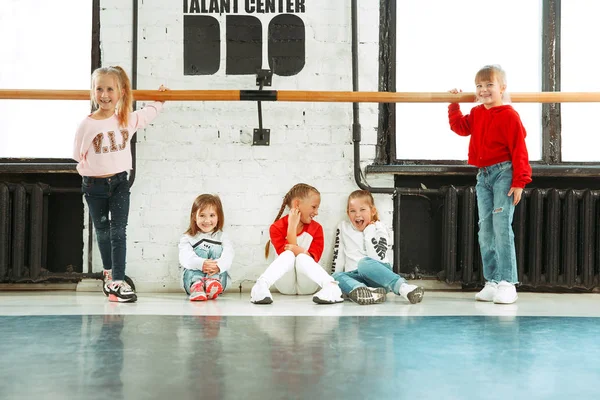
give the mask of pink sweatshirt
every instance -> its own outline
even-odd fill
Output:
[[[116,115],[103,120],[96,120],[88,116],[79,124],[74,141],[73,158],[78,161],[77,170],[81,176],[97,176],[114,174],[132,169],[132,156],[129,144],[133,135],[137,130],[145,128],[158,114],[163,106],[163,102],[154,102],[146,105],[143,109],[130,113],[127,128],[120,128]]]

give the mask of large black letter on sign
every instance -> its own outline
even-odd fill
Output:
[[[220,28],[218,20],[213,17],[208,16],[184,15],[184,75],[210,75],[215,73],[219,70],[220,64]]]
[[[237,75],[256,74],[256,71],[262,67],[262,26],[261,22],[258,18],[250,16],[234,16],[228,15],[226,18],[226,75]]]
[[[280,76],[290,76],[298,74],[303,68],[305,64],[305,27],[302,19],[295,15],[291,14],[283,14],[275,17],[270,21],[268,32],[269,36],[268,49],[268,58],[269,66],[273,73]]]

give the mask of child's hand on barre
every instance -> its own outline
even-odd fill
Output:
[[[161,84],[158,90],[162,92],[164,91],[168,91],[170,89]],[[159,100],[159,102],[164,103],[165,101],[163,100]]]

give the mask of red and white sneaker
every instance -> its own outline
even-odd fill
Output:
[[[204,280],[200,280],[193,283],[190,288],[190,293],[189,300],[192,301],[205,301],[207,300],[207,296],[204,289]]]
[[[205,280],[205,289],[207,298],[212,300],[217,298],[219,294],[223,293],[223,287],[220,281],[216,279],[209,278]]]

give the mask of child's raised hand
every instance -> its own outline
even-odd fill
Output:
[[[160,85],[159,89],[157,90],[160,91],[167,91],[170,89],[164,86],[165,85]],[[162,100],[159,102],[163,103],[166,101]]]
[[[448,92],[455,95],[461,93],[462,91],[462,89],[452,88],[454,89],[450,89]],[[451,103],[457,103],[457,101],[453,100],[452,99]]]
[[[300,224],[300,210],[297,208],[292,208],[290,211],[289,215],[288,224],[293,227],[297,229],[299,222]]]

